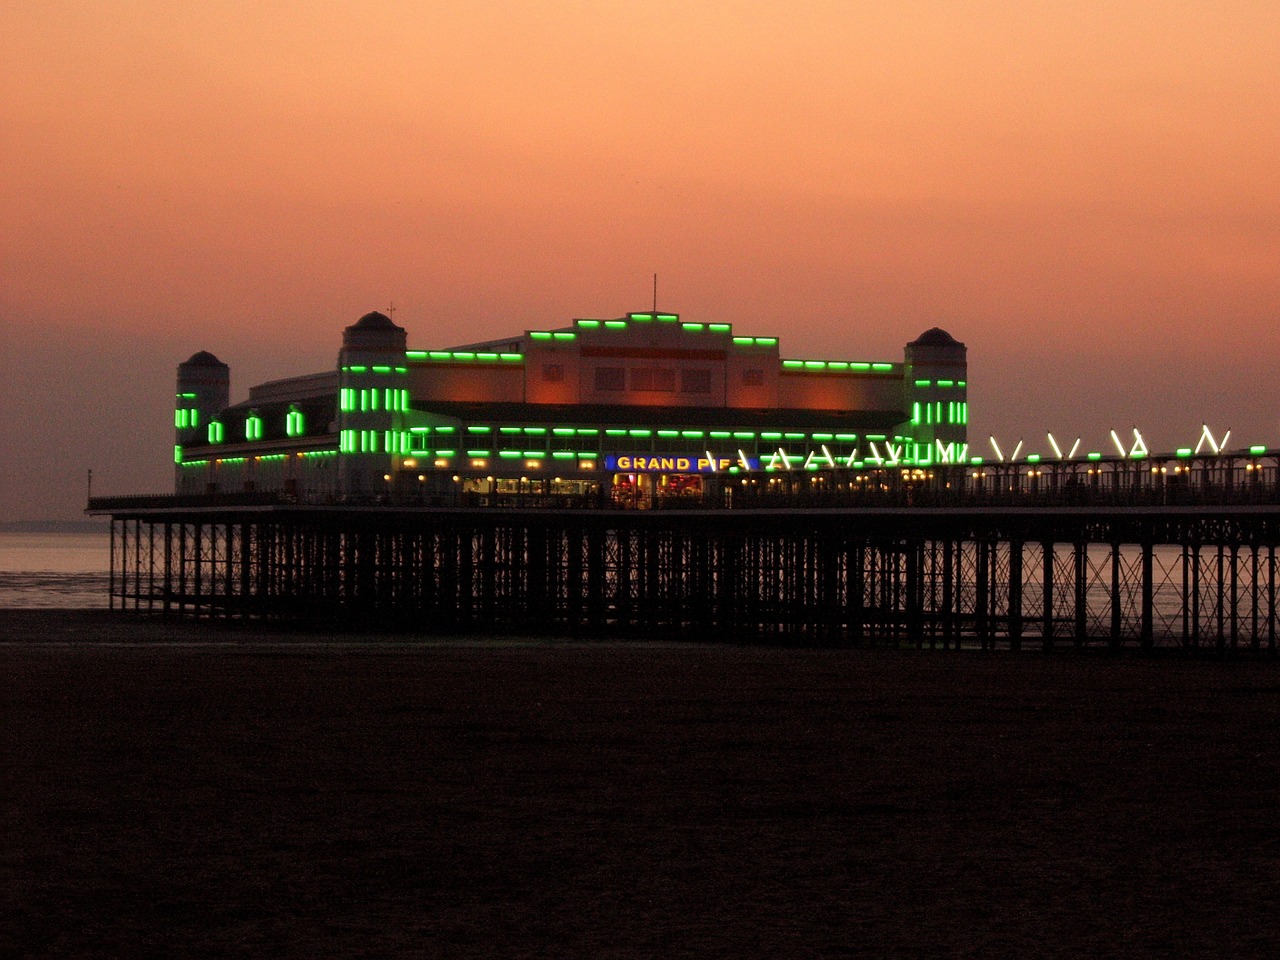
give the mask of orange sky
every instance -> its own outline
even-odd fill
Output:
[[[1084,433],[1092,449],[1137,422],[1157,448],[1192,442],[1203,418],[1242,441],[1280,445],[1273,363],[1280,338],[1280,6],[1272,2],[1192,2],[644,3],[27,3],[15,0],[1,10],[0,304],[5,356],[1,519],[75,515],[89,465],[109,492],[163,489],[168,482],[173,365],[203,347],[230,362],[237,397],[252,381],[330,366],[344,324],[394,298],[412,346],[427,347],[644,307],[655,270],[664,308],[782,338],[784,356],[894,359],[922,329],[940,323],[970,346],[973,437]],[[57,479],[32,483],[31,463],[46,464]]]

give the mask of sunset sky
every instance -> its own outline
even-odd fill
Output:
[[[785,357],[900,360],[903,343],[941,324],[970,348],[971,445],[987,454],[987,434],[1044,448],[1045,429],[1106,451],[1108,430],[1141,427],[1154,450],[1194,443],[1203,419],[1235,441],[1280,447],[1280,388],[1273,370],[1280,345],[1280,8],[1274,0],[1058,2],[660,2],[185,3],[8,0],[0,11],[0,323],[3,363],[0,411],[0,520],[78,517],[91,467],[96,493],[163,492],[171,486],[174,366],[199,348],[231,364],[233,400],[259,380],[332,368],[343,326],[393,300],[415,350],[645,308],[658,272],[661,308],[781,339]]]

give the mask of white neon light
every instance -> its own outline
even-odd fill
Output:
[[[710,468],[710,472],[717,472],[717,458],[708,450],[704,450],[704,453]]]
[[[1074,458],[1079,448],[1082,439],[1078,436],[1072,446],[1068,456],[1069,460]]]
[[[1011,463],[1017,460],[1016,459],[1023,446],[1023,440],[1020,438],[1017,443],[1013,452],[1010,458]]]
[[[744,469],[750,471],[751,467],[748,458],[741,448],[739,448],[738,452],[741,464]]]
[[[1114,429],[1110,431],[1111,438],[1118,451],[1120,457],[1123,458],[1126,456],[1126,451]]]
[[[1052,433],[1051,432],[1047,434],[1049,442],[1058,460],[1063,460],[1063,454]]]
[[[1004,463],[1005,459],[1004,456],[994,436],[989,436],[989,441],[995,452],[999,461]]]
[[[869,441],[869,445],[871,450],[871,454],[866,459],[871,461],[881,466],[886,462],[879,452],[874,441]]]
[[[835,460],[828,448],[825,444],[821,444],[821,448],[826,461],[829,467],[835,468],[836,464]]]
[[[1135,425],[1133,432],[1135,438],[1135,442],[1129,454],[1131,458],[1138,456],[1148,456],[1149,450],[1137,427]]]
[[[1228,429],[1220,441],[1215,440],[1212,433],[1206,424],[1202,424],[1202,432],[1199,440],[1195,448],[1195,453],[1200,455],[1203,445],[1207,442],[1213,454],[1218,456],[1225,449],[1229,439],[1231,431]]]

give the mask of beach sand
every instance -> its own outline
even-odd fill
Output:
[[[1280,675],[1274,662],[1195,662],[1041,654],[791,650],[666,644],[449,641],[298,634],[126,620],[101,612],[0,611],[0,797],[0,956],[147,957],[668,957],[672,956],[1237,957],[1280,955],[1275,915],[1280,899]]]

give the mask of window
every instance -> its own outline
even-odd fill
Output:
[[[742,384],[745,386],[763,386],[763,371],[759,369],[749,369],[742,372]]]
[[[620,367],[596,367],[595,372],[595,390],[600,391],[622,391],[626,390],[625,369]]]
[[[676,371],[672,368],[631,368],[631,386],[633,391],[649,391],[674,392],[676,387]]]
[[[711,370],[685,369],[681,371],[681,392],[686,393],[707,394],[711,392]]]
[[[563,381],[564,371],[562,364],[544,364],[542,368],[542,380],[549,382],[559,382]]]

